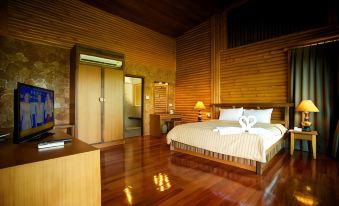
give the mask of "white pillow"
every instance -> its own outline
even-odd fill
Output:
[[[251,115],[255,116],[257,120],[257,123],[270,123],[271,121],[271,117],[273,109],[273,108],[269,109],[259,109],[261,110],[249,109],[251,110],[244,109],[244,116],[248,116],[247,117]]]
[[[220,120],[235,121],[239,121],[240,118],[243,114],[243,107],[239,108],[231,109],[220,109],[219,121]]]

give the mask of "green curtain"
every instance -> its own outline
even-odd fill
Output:
[[[335,135],[338,119],[338,95],[338,83],[339,43],[336,42],[301,48],[296,48],[291,50],[291,88],[292,100],[296,106],[304,99],[311,99],[320,111],[318,113],[311,113],[312,130],[317,130],[319,134],[317,138],[317,151],[324,153],[329,153],[336,157],[338,156],[339,144],[338,136]],[[301,142],[297,141],[295,147],[304,151],[309,151],[309,144],[304,141],[300,144]],[[294,126],[301,127],[301,112],[294,112]]]
[[[339,121],[337,121],[337,124],[335,134],[333,140],[333,142],[331,150],[331,155],[339,160]]]

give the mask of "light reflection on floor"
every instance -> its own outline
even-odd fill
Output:
[[[154,183],[157,187],[157,191],[158,189],[161,193],[162,192],[169,189],[170,187],[171,189],[171,184],[167,174],[158,173],[157,175],[154,175],[153,179]]]
[[[133,203],[132,193],[131,189],[134,188],[130,186],[126,186],[124,190],[123,190],[126,196],[127,201],[129,205],[132,205]]]

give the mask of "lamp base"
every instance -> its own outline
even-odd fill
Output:
[[[202,121],[202,117],[201,110],[199,110],[198,118],[198,122],[201,122]]]
[[[311,130],[310,126],[304,126],[302,129],[302,131],[307,132],[311,132]]]

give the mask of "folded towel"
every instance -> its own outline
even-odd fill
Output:
[[[216,128],[212,130],[215,132],[219,132],[221,136],[222,135],[238,134],[244,133],[245,131],[245,129],[238,127],[216,127]]]
[[[217,128],[213,129],[213,132],[219,132],[221,136],[222,135],[225,135],[240,134],[248,132],[248,134],[254,134],[265,138],[269,138],[275,136],[277,136],[277,134],[275,134],[272,132],[266,129],[262,128],[251,128],[247,130],[243,128],[237,127],[215,127]]]
[[[256,124],[257,120],[255,116],[249,115],[251,116],[245,117],[247,116],[241,116],[239,120],[239,123],[244,130],[247,131],[253,126]]]

